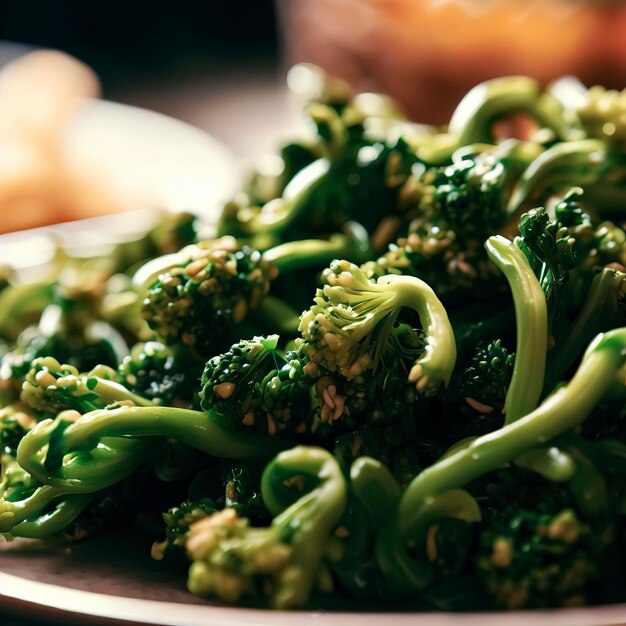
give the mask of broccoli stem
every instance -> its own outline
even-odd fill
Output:
[[[626,274],[609,268],[604,268],[593,280],[585,301],[578,315],[558,349],[549,361],[548,373],[547,390],[551,390],[560,378],[573,364],[585,347],[596,334],[606,330],[613,324],[618,325],[621,320],[618,311],[618,300],[626,294]]]
[[[48,283],[32,283],[28,284],[9,286],[0,292],[0,337],[14,340],[24,328],[23,320],[33,313],[39,315],[52,300],[52,286]]]
[[[309,209],[311,197],[325,184],[330,170],[331,162],[325,158],[320,158],[302,169],[293,178],[285,188],[281,198],[268,203],[261,209],[260,213],[247,222],[241,224],[244,236],[260,234],[269,241],[280,237],[281,233],[299,219]],[[218,235],[227,235],[227,232],[219,232]]]
[[[374,529],[381,527],[387,518],[389,511],[394,509],[400,496],[400,489],[396,480],[386,466],[379,461],[370,457],[363,456],[356,459],[350,467],[350,476],[352,491],[364,506],[370,516]]]
[[[391,588],[404,595],[423,588],[431,582],[433,573],[430,563],[424,558],[415,558],[406,550],[418,547],[430,525],[438,517],[451,516],[470,521],[480,520],[480,512],[475,501],[461,488],[486,473],[494,471],[511,462],[538,445],[542,445],[583,422],[614,383],[617,376],[623,376],[623,369],[626,362],[626,327],[598,336],[591,345],[572,380],[544,401],[535,411],[492,433],[478,438],[451,454],[445,456],[417,476],[405,490],[394,514],[378,533],[376,545],[377,559]],[[586,476],[581,482],[572,486],[577,490],[584,487]]]
[[[513,194],[510,199],[507,210],[508,215],[516,214],[519,209],[527,203],[540,201],[546,193],[560,186],[566,186],[571,187],[577,185],[583,186],[597,181],[606,167],[606,144],[599,140],[587,139],[583,140],[560,143],[546,150],[533,161],[522,175]]]
[[[279,609],[303,605],[307,600],[319,570],[323,546],[343,514],[347,499],[347,489],[346,482],[337,461],[324,449],[312,447],[300,446],[278,454],[268,465],[262,475],[261,491],[265,504],[275,517],[271,527],[289,529],[286,540],[293,548],[293,560],[281,575],[281,581],[271,599],[272,606]],[[293,502],[293,488],[286,487],[285,482],[299,476],[316,483],[313,489]]]
[[[520,76],[510,76],[487,81],[476,86],[467,93],[456,108],[449,123],[449,132],[458,135],[458,145],[463,146],[475,143],[493,143],[494,136],[492,130],[493,122],[502,116],[520,112],[528,113],[544,126],[552,130],[557,136],[561,136],[563,124],[559,116],[548,110],[542,100],[538,82],[531,78]]]
[[[506,396],[504,408],[506,425],[527,414],[537,406],[543,389],[548,335],[547,308],[543,291],[525,256],[513,242],[501,236],[493,236],[486,241],[485,247],[490,258],[504,274],[511,288],[514,304],[517,330],[515,362],[511,382]]]
[[[424,354],[416,361],[409,374],[409,380],[416,383],[418,389],[424,389],[434,383],[442,381],[446,387],[450,380],[456,360],[456,346],[454,334],[447,315],[445,308],[430,286],[419,278],[408,276],[386,275],[378,279],[377,285],[390,290],[397,295],[394,304],[396,308],[406,307],[411,308],[417,312],[426,337]]]
[[[328,265],[331,261],[337,258],[348,258],[356,264],[363,262],[368,258],[369,242],[369,236],[366,230],[359,224],[351,221],[347,226],[347,234],[337,233],[330,236],[328,240],[313,239],[309,240],[303,240],[281,244],[267,250],[262,254],[263,258],[277,268],[279,273],[312,267]]]
[[[53,511],[48,512],[33,520],[22,521],[11,529],[10,534],[13,537],[40,539],[44,539],[62,531],[70,525],[80,514],[97,494],[87,494],[85,495],[73,495],[58,503]]]
[[[577,371],[571,381],[556,391],[531,413],[490,434],[477,438],[465,448],[427,468],[413,480],[407,488],[399,504],[399,529],[403,537],[408,541],[420,517],[422,507],[432,498],[448,490],[461,487],[488,472],[493,471],[514,460],[522,454],[537,445],[541,445],[575,427],[584,421],[614,383],[615,377],[626,363],[626,328],[621,328],[598,336],[589,347]]]
[[[62,429],[65,425],[61,421],[44,420],[32,429],[21,441],[17,453],[17,462],[38,481],[61,491],[76,493],[86,493],[99,490],[118,482],[144,462],[152,454],[154,447],[151,442],[145,442],[129,439],[103,440],[84,453],[78,453],[67,459],[56,459],[55,452],[63,435]],[[50,466],[55,471],[51,475]]]
[[[263,460],[290,446],[289,442],[276,437],[253,434],[233,434],[217,425],[212,417],[212,411],[206,412],[177,408],[163,407],[123,407],[93,411],[83,416],[67,428],[59,438],[57,445],[51,445],[47,455],[46,466],[47,470],[60,468],[64,455],[72,451],[85,451],[94,449],[103,437],[167,437],[176,439],[207,454],[221,458],[236,458],[240,460]]]

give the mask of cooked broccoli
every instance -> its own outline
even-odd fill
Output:
[[[495,410],[503,410],[507,389],[510,385],[515,359],[515,353],[509,352],[500,339],[486,343],[478,344],[469,364],[462,372],[459,382],[459,392],[470,406],[481,413],[490,413]]]
[[[498,608],[512,609],[579,605],[586,601],[591,590],[600,580],[600,557],[612,534],[609,529],[595,528],[581,520],[575,510],[567,490],[557,483],[536,477],[526,471],[509,469],[496,474],[486,493],[488,504],[483,507],[485,515],[478,531],[477,552],[473,559],[473,571],[481,580],[487,593]]]
[[[185,349],[185,346],[168,347],[157,341],[139,342],[132,347],[130,354],[123,359],[118,368],[121,383],[131,391],[147,399],[165,405],[170,405],[174,402],[195,405],[199,381],[202,370],[202,363],[191,350]]]
[[[275,516],[270,526],[266,528],[251,527],[245,518],[240,518],[234,510],[228,508],[192,524],[186,539],[186,549],[193,562],[189,572],[188,589],[196,595],[215,597],[227,602],[235,602],[244,597],[265,600],[274,608],[283,609],[301,606],[307,601],[311,589],[316,585],[329,592],[333,581],[322,566],[324,546],[342,515],[346,502],[346,482],[338,465],[329,453],[319,448],[296,447],[277,456],[264,470],[262,482],[262,494],[267,506]]]
[[[200,354],[213,354],[225,349],[234,341],[235,329],[249,313],[263,307],[271,282],[279,273],[319,266],[323,267],[335,257],[344,253],[360,255],[366,243],[358,226],[354,225],[348,235],[335,235],[327,241],[313,240],[294,242],[266,250],[263,254],[247,246],[241,247],[233,237],[200,243],[170,258],[165,256],[162,263],[151,262],[136,275],[137,281],[146,285],[147,291],[143,307],[143,317],[166,343],[182,342],[192,347]],[[281,321],[288,330],[291,316],[294,324],[297,316],[286,304],[273,322]]]
[[[584,102],[577,108],[577,116],[584,131],[590,137],[604,140],[622,147],[626,141],[626,91],[608,90],[601,86],[594,86],[587,91]]]
[[[458,446],[439,461],[419,474],[404,491],[394,517],[381,529],[377,543],[377,558],[390,587],[406,593],[421,589],[433,580],[433,568],[427,560],[408,556],[407,547],[422,552],[429,527],[440,517],[456,517],[466,521],[479,521],[481,516],[479,505],[462,487],[484,474],[496,470],[532,449],[542,445],[582,423],[615,384],[623,385],[623,369],[626,362],[626,329],[618,329],[598,336],[590,346],[572,380],[553,393],[534,411],[494,432]]]
[[[432,187],[430,194],[422,202],[424,212],[429,213],[434,211],[435,215],[446,223],[450,229],[468,239],[485,237],[503,227],[511,216],[507,210],[508,200],[517,179],[536,153],[531,144],[525,144],[513,140],[492,149],[465,157],[445,167],[425,173],[425,179]]]
[[[152,406],[152,401],[132,393],[122,385],[116,381],[117,375],[115,370],[103,366],[87,374],[79,374],[78,370],[70,365],[60,363],[52,357],[41,357],[34,360],[23,384],[21,398],[24,403],[37,410],[55,415],[59,412],[70,409],[83,413],[104,408],[113,403],[128,403],[139,406]]]
[[[337,376],[349,381],[367,377],[385,365],[381,360],[385,354],[393,354],[393,349],[402,350],[402,345],[392,331],[402,310],[411,309],[419,315],[425,336],[423,353],[414,360],[407,377],[421,393],[449,382],[456,356],[454,336],[445,310],[430,287],[422,281],[413,277],[388,275],[371,282],[357,266],[346,261],[334,261],[324,275],[327,285],[318,290],[314,305],[302,315],[300,323],[303,351],[308,361],[304,371],[316,380]],[[327,409],[322,416],[328,421],[336,421],[344,415],[345,399],[333,392],[330,385],[325,385],[320,392]],[[410,352],[415,352],[415,344],[411,341]]]
[[[293,352],[283,355],[277,348],[279,337],[275,335],[239,341],[225,353],[209,359],[202,375],[201,406],[207,411],[214,409],[219,419],[224,421],[224,425],[231,430],[249,429],[270,434],[283,432],[291,434],[310,431],[312,411],[309,407],[309,390],[312,384],[304,374],[301,363]]]

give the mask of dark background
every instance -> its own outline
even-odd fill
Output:
[[[56,0],[51,2],[22,0],[0,0],[0,39],[43,47],[57,48],[77,57],[92,67],[101,79],[104,93],[113,98],[131,82],[156,80],[164,75],[194,71],[220,63],[237,64],[251,60],[273,63],[278,57],[276,13],[274,0],[234,0],[212,1],[178,0],[162,4],[130,0]]]

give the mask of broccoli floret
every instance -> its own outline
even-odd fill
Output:
[[[405,595],[423,588],[432,581],[434,571],[423,553],[428,530],[439,517],[453,517],[468,521],[480,521],[481,515],[479,504],[462,488],[487,473],[495,471],[523,455],[580,425],[615,384],[623,385],[623,369],[626,362],[626,329],[621,328],[601,335],[590,346],[573,378],[550,396],[534,411],[492,433],[458,445],[438,462],[421,472],[408,486],[400,499],[396,513],[380,531],[376,547],[377,558],[390,587],[404,590]],[[590,490],[583,477],[583,481],[571,486],[580,492],[580,497],[588,499],[595,489]],[[422,558],[414,558],[407,553],[407,545],[411,547],[414,555],[422,551]]]
[[[282,609],[299,607],[305,604],[314,585],[322,583],[322,590],[330,591],[332,580],[322,567],[324,545],[344,512],[347,493],[345,480],[339,467],[330,454],[319,448],[298,447],[281,454],[268,465],[263,474],[263,497],[268,507],[275,516],[270,526],[265,528],[252,527],[246,518],[241,518],[230,507],[192,524],[186,539],[186,549],[193,562],[189,572],[188,589],[196,595],[215,597],[227,602],[235,602],[245,597],[265,600],[274,608]]]
[[[195,500],[186,500],[163,513],[163,518],[166,528],[166,535],[164,540],[152,544],[151,557],[156,560],[162,560],[167,553],[177,550],[183,550],[189,530],[192,524],[216,512],[217,508],[214,502],[208,498],[202,498]]]
[[[454,337],[445,309],[427,284],[417,278],[391,275],[379,278],[375,284],[355,265],[346,261],[334,261],[324,275],[327,284],[317,292],[314,306],[302,314],[300,325],[302,350],[309,361],[305,367],[305,373],[316,379],[339,376],[350,382],[383,366],[382,357],[393,352],[390,346],[401,348],[392,330],[402,309],[411,309],[419,315],[425,337],[423,353],[414,361],[407,378],[422,392],[448,383],[454,367],[456,352]],[[343,416],[345,399],[331,393],[327,386],[325,402],[332,411],[328,417],[335,421]]]
[[[589,137],[600,139],[622,146],[626,143],[626,91],[608,90],[601,86],[594,86],[589,89],[584,102],[577,110],[577,115],[583,129]]]
[[[508,200],[516,179],[530,161],[523,153],[524,144],[514,141],[490,150],[467,156],[448,166],[426,172],[425,179],[432,187],[431,195],[422,201],[423,211],[433,212],[464,239],[483,238],[504,226],[510,216],[507,210]]]
[[[207,355],[225,350],[235,339],[235,328],[252,312],[261,307],[260,316],[272,281],[279,273],[319,266],[323,267],[340,253],[353,253],[359,256],[367,243],[359,226],[348,226],[349,234],[332,236],[328,241],[314,240],[294,242],[269,249],[262,253],[248,246],[241,246],[231,236],[185,248],[180,254],[150,262],[136,274],[137,281],[148,285],[143,307],[143,317],[166,343],[182,342],[192,347],[200,354]],[[296,314],[284,303],[280,312],[272,311],[273,323],[279,321],[289,330],[291,320],[295,326]]]
[[[310,384],[293,352],[284,356],[277,348],[279,337],[274,335],[241,341],[233,345],[228,352],[214,357],[207,362],[202,377],[201,405],[206,411],[214,409],[220,418],[224,418],[225,426],[232,430],[250,429],[271,434],[284,431],[293,433],[310,431],[311,411],[308,407]]]
[[[114,403],[126,403],[139,406],[152,406],[152,402],[133,393],[117,382],[117,373],[110,368],[102,366],[87,374],[80,374],[72,365],[62,364],[52,357],[41,357],[34,360],[23,384],[21,398],[23,402],[37,410],[53,414],[70,409],[83,413],[103,408]]]
[[[499,289],[498,274],[486,255],[481,238],[465,238],[451,227],[440,216],[434,215],[427,216],[421,215],[410,223],[408,233],[389,246],[389,250],[374,262],[367,262],[361,267],[369,279],[376,279],[387,274],[396,274],[417,277],[435,288],[437,295],[446,302],[458,302],[465,303],[473,299],[480,300],[488,291],[480,286],[489,285],[489,290]]]
[[[490,342],[479,344],[468,366],[463,370],[459,382],[459,392],[470,406],[481,413],[485,413],[503,409],[507,390],[511,381],[515,359],[515,353],[509,352],[499,339]]]
[[[547,481],[524,470],[511,468],[496,474],[487,487],[485,495],[488,500],[484,518],[478,530],[477,552],[473,558],[473,570],[480,579],[486,592],[498,608],[514,609],[579,605],[587,601],[591,590],[600,579],[600,556],[612,534],[582,521],[574,509],[567,489],[557,483]]]
[[[149,341],[136,344],[129,355],[123,359],[118,368],[121,383],[131,391],[145,398],[164,405],[170,405],[174,402],[183,403],[193,406],[196,402],[197,389],[202,370],[202,365],[193,352],[179,345],[175,349],[168,347],[157,341]]]

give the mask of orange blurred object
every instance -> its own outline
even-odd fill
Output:
[[[438,124],[446,123],[459,100],[474,85],[494,77],[514,74],[529,75],[545,83],[564,75],[575,75],[587,84],[601,84],[613,88],[622,88],[626,82],[626,5],[622,2],[602,2],[566,0],[349,0],[283,0],[281,6],[283,29],[288,62],[311,62],[349,82],[359,90],[380,91],[397,99],[410,117],[419,122]]]
[[[31,53],[6,65],[0,73],[0,232],[7,232],[113,211],[117,208],[108,198],[103,185],[94,184],[94,178],[77,177],[66,165],[64,155],[64,141],[68,128],[87,98],[97,98],[100,93],[99,79],[90,68],[72,57],[58,51],[44,50]],[[95,196],[99,199],[97,205],[92,201]]]

